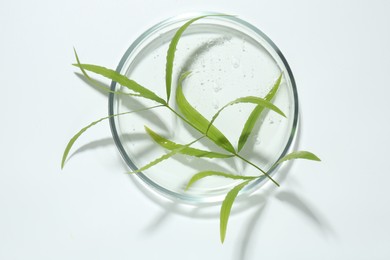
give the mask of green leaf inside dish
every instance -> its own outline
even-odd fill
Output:
[[[217,111],[217,112],[213,117],[208,126],[207,130],[211,127],[213,123],[222,111],[223,110],[227,107],[235,104],[244,103],[249,103],[256,104],[264,108],[267,108],[279,114],[285,118],[285,114],[277,107],[268,101],[264,99],[257,97],[252,96],[248,96],[246,97],[242,97],[232,101],[227,104]]]
[[[185,145],[183,145],[173,150],[168,153],[163,155],[137,170],[128,173],[137,173],[142,172],[154,166],[163,161],[179,153],[183,150],[187,148],[191,145],[195,143],[201,139],[205,137],[203,136]]]
[[[245,145],[257,121],[260,116],[264,110],[265,107],[259,104],[253,110],[247,120],[243,128],[239,138],[237,151],[238,150],[239,153]],[[281,73],[274,85],[267,95],[266,95],[264,99],[269,102],[271,102],[278,90],[281,82],[282,77]]]
[[[220,14],[215,14],[213,15],[206,15],[197,17],[192,19],[188,21],[182,26],[177,30],[175,34],[171,40],[167,53],[166,64],[166,85],[167,103],[168,103],[170,98],[172,85],[173,64],[174,62],[175,54],[178,43],[181,37],[184,32],[190,25],[196,21],[206,17],[215,16],[228,16],[230,15]]]
[[[253,180],[259,177],[257,176],[246,176],[236,175],[228,173],[217,171],[213,171],[209,170],[211,171],[203,171],[196,174],[192,177],[186,186],[185,190],[187,190],[196,182],[206,177],[215,176],[223,177],[232,179],[247,180]]]
[[[203,150],[190,147],[187,147],[179,151],[180,154],[184,154],[186,155],[198,157],[213,158],[230,158],[234,156],[232,155],[226,154],[208,151]],[[154,141],[161,146],[166,149],[170,150],[174,150],[182,147],[185,145],[179,144],[178,144],[163,137],[155,132],[149,128],[145,126],[145,130]]]
[[[193,107],[187,100],[183,92],[182,85],[183,81],[189,74],[189,72],[182,74],[179,80],[176,93],[176,99],[177,105],[179,109],[184,116],[192,125],[192,126],[203,134],[207,133],[207,137],[211,140],[216,144],[226,150],[233,153],[235,152],[234,148],[228,139],[224,136],[222,132],[212,125],[210,126],[210,122]]]

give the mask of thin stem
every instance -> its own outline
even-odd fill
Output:
[[[167,107],[170,111],[171,111],[177,116],[180,118],[184,121],[191,126],[196,129],[194,125],[181,115],[178,113],[167,104],[163,106]]]
[[[274,180],[269,174],[253,163],[240,155],[236,153],[233,154],[238,158],[239,158],[245,162],[251,165],[260,171],[267,177],[276,185],[279,187],[280,186],[279,183]]]

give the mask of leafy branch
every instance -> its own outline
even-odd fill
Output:
[[[146,126],[145,127],[146,134],[150,136],[152,140],[160,146],[170,151],[131,173],[136,173],[144,171],[177,154],[182,154],[195,157],[216,159],[237,158],[259,171],[259,176],[245,176],[229,173],[209,170],[196,173],[189,181],[185,189],[188,190],[195,183],[202,179],[213,176],[243,181],[231,189],[227,194],[221,206],[220,217],[220,236],[222,244],[225,239],[228,221],[233,203],[240,191],[253,181],[263,176],[269,178],[275,185],[280,186],[268,173],[279,164],[289,160],[302,159],[321,161],[318,157],[309,151],[295,151],[278,160],[267,172],[257,165],[241,155],[240,152],[245,145],[263,111],[270,110],[283,117],[287,117],[272,101],[278,91],[283,77],[282,72],[268,93],[264,98],[252,96],[241,97],[229,102],[217,111],[211,119],[207,119],[189,103],[183,92],[183,83],[191,72],[186,72],[180,75],[175,93],[175,100],[179,111],[175,110],[169,103],[172,92],[172,83],[173,67],[176,49],[180,39],[185,30],[193,23],[200,19],[211,16],[225,16],[223,15],[206,15],[191,19],[177,30],[170,43],[167,53],[165,83],[166,95],[165,99],[133,80],[113,70],[100,66],[89,64],[82,64],[75,49],[76,64],[72,64],[79,68],[84,76],[93,84],[113,94],[124,94],[147,99],[158,104],[150,107],[108,116],[93,122],[83,128],[72,137],[66,147],[61,160],[61,169],[65,165],[69,152],[78,138],[91,127],[109,118],[159,108],[166,108],[191,127],[200,133],[199,137],[185,144],[180,144],[166,138]],[[248,103],[256,105],[247,119],[239,137],[236,149],[224,134],[213,124],[226,107],[243,103]],[[106,88],[89,76],[88,71],[116,82],[131,92],[114,91]],[[208,139],[224,150],[224,153],[193,148],[192,145],[204,138]]]

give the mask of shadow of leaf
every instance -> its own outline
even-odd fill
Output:
[[[159,214],[155,216],[154,217],[150,222],[143,230],[143,232],[149,234],[155,232],[162,227],[162,225],[168,221],[169,221],[169,216],[173,213],[171,212],[175,212],[175,208],[178,206],[172,202],[166,202],[163,207],[163,211]]]
[[[335,235],[333,230],[327,221],[326,221],[321,213],[301,197],[292,191],[282,191],[275,196],[278,200],[287,204],[291,206],[291,207],[299,212],[308,219],[326,235]]]
[[[258,198],[260,202],[255,212],[253,213],[251,218],[245,223],[246,227],[242,234],[243,234],[241,239],[239,241],[239,247],[240,249],[238,253],[238,259],[242,260],[246,260],[248,250],[251,243],[250,243],[254,236],[254,231],[257,231],[261,221],[261,216],[263,215],[267,205],[267,200],[263,197],[265,196],[258,195],[253,197],[258,197]]]
[[[87,151],[96,149],[109,146],[114,146],[115,144],[114,140],[110,137],[111,138],[105,138],[98,140],[92,141],[88,143],[81,146],[72,153],[67,159],[68,162],[72,157],[84,152]],[[149,138],[144,134],[127,134],[123,136],[130,137],[137,140]]]
[[[107,91],[105,91],[101,88],[98,87],[85,77],[82,73],[76,72],[74,72],[75,75],[87,85],[95,90],[102,95],[107,97],[109,93],[110,87],[105,83],[99,80],[94,79],[94,81],[101,86],[107,88]]]

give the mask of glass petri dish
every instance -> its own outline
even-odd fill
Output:
[[[209,120],[222,106],[239,97],[248,96],[264,97],[273,86],[278,77],[282,74],[282,81],[278,91],[272,102],[286,114],[285,118],[271,111],[264,111],[259,119],[246,144],[239,154],[271,174],[275,172],[274,163],[288,151],[296,131],[298,116],[298,101],[296,85],[288,63],[278,48],[267,36],[254,26],[236,17],[228,16],[209,16],[196,21],[185,30],[177,46],[173,71],[172,95],[168,105],[180,113],[175,101],[175,93],[178,79],[183,72],[192,72],[183,83],[183,91],[190,104]],[[167,197],[181,200],[190,203],[217,202],[223,200],[229,190],[242,181],[219,177],[209,177],[199,181],[186,191],[185,186],[193,175],[201,171],[209,170],[226,172],[239,175],[262,176],[261,172],[238,157],[223,159],[198,158],[180,154],[176,155],[142,172],[137,173],[138,179],[149,188]],[[202,135],[165,107],[160,107],[144,111],[110,118],[110,124],[114,140],[130,171],[134,171],[169,152],[153,141],[144,130],[146,126],[168,139],[180,144],[187,144]],[[117,67],[117,71],[166,99],[165,78],[166,54],[171,40],[177,30],[189,19],[202,15],[208,15],[213,13],[195,13],[177,16],[159,23],[145,32],[129,47]],[[244,125],[255,105],[251,104],[239,104],[227,107],[213,124],[228,138],[235,148]],[[109,94],[109,116],[158,105],[149,100],[128,95]],[[205,150],[227,153],[208,139],[195,143],[192,147]],[[259,188],[270,179],[261,177],[242,190],[240,194],[247,194]],[[112,81],[111,90],[127,92],[129,90]]]

